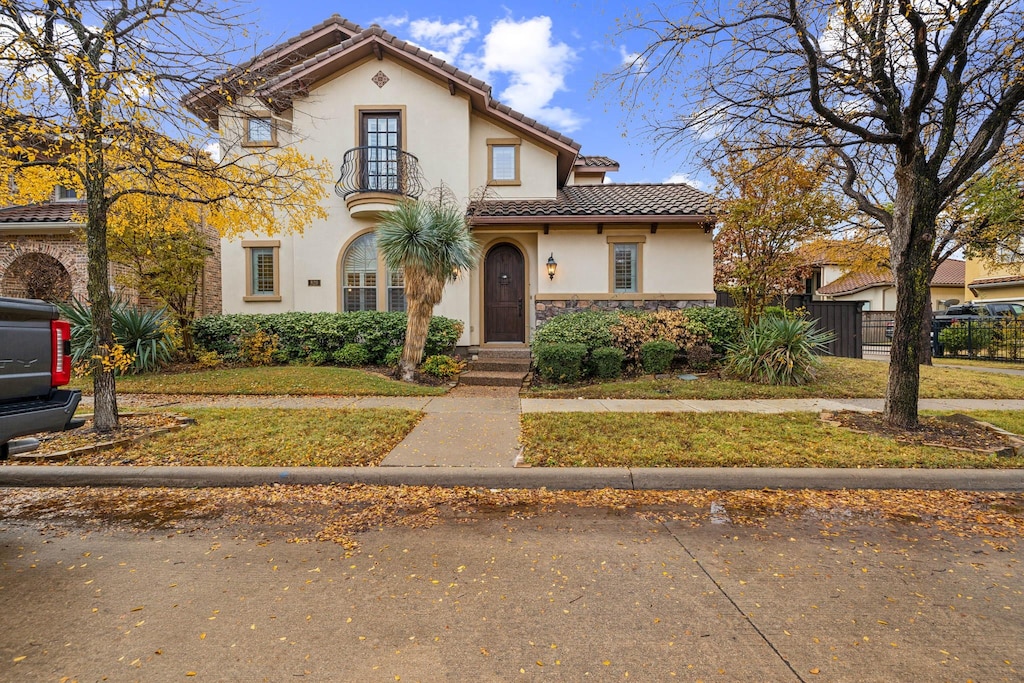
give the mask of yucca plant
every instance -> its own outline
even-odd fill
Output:
[[[377,244],[389,268],[395,270],[403,268],[408,317],[404,349],[399,365],[402,381],[411,381],[422,357],[433,308],[440,302],[445,283],[460,272],[475,268],[481,249],[467,227],[465,210],[442,190],[435,199],[403,202],[384,214],[377,228]]]
[[[163,309],[151,311],[139,309],[121,301],[111,303],[114,341],[124,347],[125,351],[134,356],[134,361],[126,372],[133,374],[154,371],[171,360],[174,347],[169,331],[170,324]],[[71,325],[72,359],[75,364],[90,364],[96,352],[93,339],[91,307],[74,298],[70,303],[58,305],[62,315]]]
[[[827,351],[828,344],[836,337],[831,331],[820,331],[814,325],[815,321],[764,316],[742,332],[738,340],[728,346],[725,371],[728,375],[747,381],[775,385],[800,385],[813,381],[822,365],[819,355]]]

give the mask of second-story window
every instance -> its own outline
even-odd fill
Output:
[[[520,140],[516,138],[508,139],[488,139],[488,185],[520,185],[519,155]]]
[[[272,118],[269,116],[252,116],[246,119],[246,144],[268,146],[276,144],[276,137]]]
[[[61,185],[56,185],[55,196],[57,201],[75,201],[79,199],[79,194],[77,190]]]
[[[370,191],[391,192],[399,192],[401,188],[399,157],[401,146],[401,118],[399,112],[362,112],[360,134],[360,145],[366,149],[362,171],[363,187]]]

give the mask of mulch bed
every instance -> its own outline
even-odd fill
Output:
[[[1019,442],[1010,435],[962,414],[934,417],[920,417],[918,428],[911,430],[897,429],[886,424],[881,413],[868,413],[852,411],[842,411],[833,413],[822,413],[821,419],[854,431],[892,438],[901,443],[926,446],[935,446],[986,453],[1000,452],[1004,449],[1011,449],[1006,455],[1013,455],[1013,449]]]
[[[192,423],[192,419],[171,414],[157,413],[122,413],[119,417],[120,428],[112,432],[101,433],[96,430],[90,416],[82,427],[70,431],[49,433],[35,436],[40,440],[40,447],[27,453],[13,456],[8,461],[0,461],[0,464],[15,464],[19,462],[42,463],[49,461],[58,461],[139,440],[178,429]]]

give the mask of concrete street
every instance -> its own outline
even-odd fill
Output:
[[[181,519],[154,526],[146,516],[107,523],[103,510],[45,515],[23,511],[0,519],[0,681],[508,681],[512,680],[907,681],[1024,681],[1024,588],[1016,540],[961,537],[921,521],[895,522],[841,511],[743,524],[713,505],[688,522],[651,522],[633,509],[487,507],[449,515],[432,528],[390,526],[358,533],[360,549],[347,559],[342,547],[330,542],[288,543],[296,531],[232,514],[205,520]]]

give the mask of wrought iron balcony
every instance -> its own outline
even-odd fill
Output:
[[[345,199],[358,193],[376,193],[417,198],[424,190],[424,182],[417,157],[394,147],[380,147],[364,146],[350,149],[344,155],[340,177],[335,186],[335,193]]]

